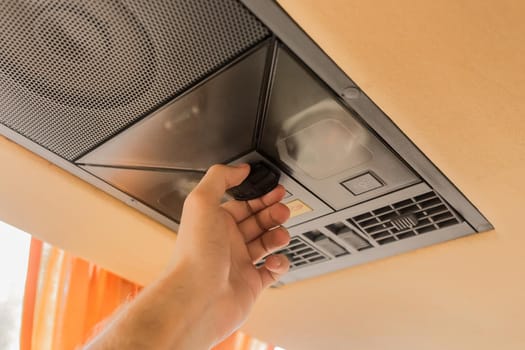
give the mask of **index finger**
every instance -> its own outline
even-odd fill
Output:
[[[226,191],[230,188],[238,185],[248,176],[250,168],[249,164],[241,164],[233,166],[219,165],[214,165],[208,169],[205,175],[192,192],[198,193],[211,202],[218,205],[223,197]]]
[[[232,200],[222,204],[223,208],[227,210],[234,218],[236,222],[240,222],[262,210],[282,200],[286,193],[286,191],[282,185],[278,185],[277,187],[268,193],[259,198],[248,201],[242,201]]]

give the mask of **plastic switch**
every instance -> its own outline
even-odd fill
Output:
[[[244,201],[258,198],[273,190],[279,183],[280,174],[263,162],[258,162],[254,163],[250,163],[250,173],[246,179],[239,185],[228,190],[228,193],[238,200]]]

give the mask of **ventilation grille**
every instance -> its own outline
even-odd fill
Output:
[[[354,217],[351,220],[355,225],[370,236],[379,244],[384,244],[432,231],[459,223],[461,220],[444,201],[433,192],[427,192],[427,193],[389,205],[380,208]]]
[[[381,245],[426,233],[457,224],[463,221],[438,195],[432,191],[407,199],[343,220],[339,219],[330,224],[306,231],[295,232],[300,234],[293,237],[289,246],[275,253],[285,254],[291,262],[291,269],[309,266],[313,264],[352,256],[366,250],[373,250]],[[337,213],[333,216],[340,217],[341,213]],[[265,261],[261,261],[257,266],[261,266]]]
[[[328,260],[328,257],[316,249],[299,237],[292,237],[290,242],[287,247],[276,252],[273,254],[283,254],[287,256],[290,262],[290,271],[300,267],[307,266],[318,263]],[[265,260],[263,260],[255,266],[259,267],[263,265]]]
[[[312,227],[308,223],[299,227],[291,227],[291,233],[297,235],[292,238],[289,247],[276,252],[287,255],[291,263],[291,269],[296,269],[300,267],[308,267],[315,263],[340,261],[346,258],[349,262],[363,252],[369,252],[373,254],[382,245],[458,224],[464,221],[433,191],[427,191],[422,194],[348,218],[349,214],[344,211],[330,215],[334,220],[327,224],[325,219],[323,226]],[[355,209],[349,208],[348,211],[355,213]],[[301,229],[301,227],[309,228],[309,230]],[[263,265],[263,261],[257,265]]]
[[[233,0],[212,1],[206,0],[141,1],[135,0],[108,1],[52,0],[32,1],[2,0],[0,7],[0,122],[68,160],[74,160],[129,125],[223,66],[268,36],[269,32],[240,2]]]

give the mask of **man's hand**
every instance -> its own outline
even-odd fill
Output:
[[[247,316],[251,307],[262,290],[276,281],[289,267],[288,259],[281,255],[274,255],[268,258],[263,267],[258,269],[253,265],[267,255],[287,245],[290,238],[286,229],[280,226],[289,218],[290,213],[288,208],[280,202],[286,193],[282,185],[260,198],[249,201],[231,201],[220,204],[226,190],[241,183],[250,172],[247,164],[235,167],[217,165],[212,167],[186,200],[175,250],[175,264],[186,266],[199,276],[197,282],[199,289],[206,290],[210,310],[216,323],[217,338],[224,338],[237,328]]]
[[[142,291],[136,300],[123,309],[108,327],[88,348],[93,349],[183,349],[194,350],[207,349],[226,337],[241,325],[262,290],[272,284],[289,269],[288,259],[281,255],[271,255],[260,269],[253,265],[267,255],[287,245],[290,238],[287,230],[280,226],[290,215],[289,209],[279,201],[286,195],[284,188],[279,186],[261,198],[246,202],[232,201],[220,204],[227,189],[240,184],[249,175],[249,165],[240,165],[235,167],[216,165],[210,169],[185,202],[172,265],[163,276]]]

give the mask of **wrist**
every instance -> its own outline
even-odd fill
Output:
[[[214,325],[208,315],[208,303],[204,291],[199,290],[191,270],[182,265],[177,265],[162,277],[144,289],[135,300],[122,308],[108,327],[85,348],[90,350],[135,349],[155,349],[208,350],[216,341]]]
[[[165,317],[173,322],[171,325],[174,337],[172,347],[179,349],[189,349],[193,350],[210,348],[217,340],[216,325],[212,314],[214,301],[212,292],[208,286],[203,285],[203,281],[199,278],[200,274],[194,269],[190,263],[179,261],[159,280],[152,286],[158,305],[171,315]]]

